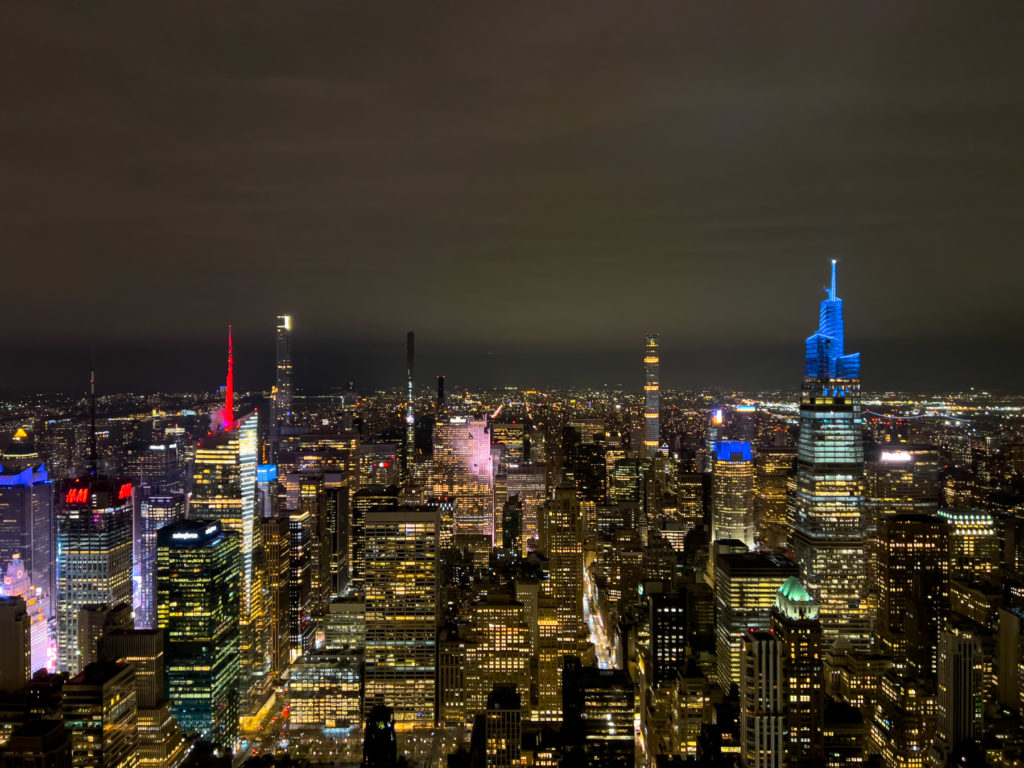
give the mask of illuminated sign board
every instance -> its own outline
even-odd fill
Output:
[[[89,496],[89,488],[72,488],[67,491],[65,499],[65,504],[83,504],[88,502]]]
[[[884,451],[881,455],[881,459],[883,462],[894,463],[904,463],[912,461],[912,454],[906,451]]]

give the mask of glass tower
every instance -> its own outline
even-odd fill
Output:
[[[240,565],[239,536],[216,521],[187,520],[169,524],[158,531],[158,623],[165,635],[165,674],[167,695],[172,703],[172,709],[184,732],[196,732],[215,743],[231,747],[239,733],[239,569]]]
[[[260,677],[263,670],[262,649],[265,645],[255,636],[258,628],[263,625],[262,570],[256,568],[255,554],[262,551],[262,529],[257,526],[256,478],[258,441],[257,434],[257,412],[225,423],[224,428],[201,439],[198,443],[194,462],[192,494],[189,509],[189,519],[217,520],[228,530],[236,531],[241,537],[242,564],[241,571],[241,650],[244,690],[250,691],[249,679]]]
[[[809,593],[818,602],[826,642],[842,636],[858,641],[867,641],[869,620],[867,596],[867,527],[864,492],[864,470],[859,353],[847,354],[844,349],[843,306],[836,290],[836,262],[832,261],[832,283],[826,299],[821,302],[818,330],[806,340],[805,376],[800,405],[796,470],[788,510],[793,547]]]
[[[291,347],[290,340],[292,325],[291,315],[281,315],[277,317],[276,332],[276,381],[271,393],[271,428],[272,460],[276,462],[281,440],[281,428],[292,424],[292,403],[293,393]]]

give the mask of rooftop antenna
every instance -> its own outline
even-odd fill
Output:
[[[90,449],[89,472],[90,476],[96,477],[98,465],[97,454],[96,421],[95,378],[95,361],[94,348],[91,348],[90,393]]]
[[[831,286],[830,296],[830,300],[835,301],[837,292],[836,285],[836,271],[837,259],[832,259]]]
[[[234,383],[233,360],[232,327],[229,323],[228,356],[228,365],[226,385],[224,429],[232,429],[234,426]]]

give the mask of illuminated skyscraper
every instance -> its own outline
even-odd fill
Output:
[[[505,683],[513,686],[524,702],[523,715],[529,714],[530,668],[530,632],[527,622],[524,605],[502,592],[491,592],[471,607],[470,628],[470,640],[466,647],[467,658],[466,679],[466,712],[470,719],[485,710],[490,693],[496,684]]]
[[[791,447],[763,446],[758,445],[755,458],[755,507],[754,524],[756,537],[770,548],[784,543],[788,532],[786,508],[789,482],[796,456],[796,449]]]
[[[969,632],[951,628],[940,632],[938,644],[938,677],[936,748],[934,764],[945,767],[953,749],[969,739],[977,741],[981,738],[984,723],[985,689],[985,666],[980,639]]]
[[[739,684],[741,669],[740,635],[747,629],[768,629],[770,625],[770,613],[779,590],[789,577],[797,575],[798,568],[792,561],[780,555],[744,552],[740,553],[720,554],[717,559],[714,583],[716,607],[716,673],[719,684],[726,691],[732,683]]]
[[[132,604],[132,486],[128,482],[84,477],[70,482],[62,489],[62,501],[58,512],[57,605],[58,629],[58,665],[60,670],[75,674],[80,670],[78,636],[79,609],[89,605],[106,605]]]
[[[788,505],[794,552],[803,572],[807,589],[819,604],[824,635],[829,641],[841,635],[856,640],[866,641],[869,617],[866,596],[868,561],[866,552],[867,532],[863,483],[864,467],[859,353],[844,353],[843,304],[836,291],[836,268],[833,260],[831,288],[820,306],[819,329],[806,340],[805,377],[800,407],[798,448],[794,488]]]
[[[781,644],[774,632],[749,629],[742,634],[740,642],[740,657],[741,661],[739,686],[740,698],[741,757],[743,768],[782,768],[785,752],[785,710]]]
[[[170,712],[170,701],[165,698],[164,639],[162,630],[115,629],[108,632],[103,639],[102,660],[132,663],[135,668],[135,677],[138,719],[139,768],[177,768],[184,760],[188,745],[174,715]]]
[[[870,498],[877,519],[889,514],[934,512],[938,508],[940,499],[938,450],[932,447],[905,444],[881,447],[865,467]]]
[[[824,759],[822,733],[824,725],[823,714],[825,705],[822,676],[822,636],[818,607],[797,578],[791,576],[777,592],[771,615],[771,629],[779,640],[782,657],[782,678],[786,732],[785,765],[797,767],[820,765]]]
[[[493,539],[493,469],[490,440],[486,421],[477,418],[452,417],[435,424],[433,455],[434,464],[432,494],[436,496],[455,496],[458,500],[455,519],[455,533],[483,536]]]
[[[15,556],[19,557],[34,590],[44,616],[48,619],[54,616],[55,566],[56,554],[54,544],[53,486],[42,463],[7,474],[0,467],[0,569],[5,569]],[[12,465],[8,470],[18,468]]]
[[[165,657],[166,690],[174,712],[184,732],[196,732],[215,743],[231,747],[239,733],[239,636],[241,537],[218,521],[186,520],[164,527],[158,533],[158,623],[166,638]]]
[[[281,428],[292,424],[292,402],[293,394],[291,349],[290,338],[292,327],[292,320],[290,315],[277,316],[276,339],[276,381],[271,393],[271,437],[272,461],[276,462],[280,446]]]
[[[271,680],[279,680],[286,669],[290,659],[289,583],[291,570],[289,522],[286,516],[265,518],[262,522],[266,575],[266,592],[265,613],[267,645],[266,654],[269,659]]]
[[[573,487],[564,485],[555,490],[554,498],[548,503],[544,514],[546,518],[542,527],[542,546],[549,558],[550,570],[550,595],[556,602],[556,611],[559,622],[559,635],[567,638],[576,636],[583,632],[584,625],[583,616],[583,532],[580,505]]]
[[[56,665],[55,647],[52,641],[50,627],[41,605],[41,590],[37,590],[32,584],[28,574],[19,556],[15,556],[8,564],[0,586],[0,597],[11,599],[18,598],[24,600],[27,617],[30,623],[31,668],[33,672],[45,668],[53,671]]]
[[[879,529],[880,544],[877,589],[879,600],[875,632],[880,647],[892,657],[897,668],[902,671],[909,670],[924,678],[932,677],[935,671],[936,645],[940,621],[948,609],[949,543],[948,522],[936,515],[887,515]]]
[[[315,640],[314,604],[312,586],[313,555],[312,546],[313,528],[314,522],[308,510],[293,510],[289,515],[290,569],[288,585],[289,589],[289,617],[290,657],[293,661],[299,656],[313,647]]]
[[[156,627],[156,532],[162,527],[185,517],[186,497],[181,492],[168,494],[148,494],[138,500],[139,514],[136,531],[137,567],[139,577],[137,594],[135,596],[136,627],[140,629],[151,629]]]
[[[644,455],[648,458],[652,458],[657,454],[660,444],[660,334],[648,334],[645,340],[644,357],[645,391],[644,424]]]
[[[435,722],[435,695],[437,608],[437,577],[438,517],[436,512],[396,510],[367,512],[365,516],[365,568],[366,634],[364,711],[369,715],[378,704],[394,709],[395,730],[401,735],[413,731],[429,731]]]
[[[63,688],[63,709],[65,725],[71,733],[72,745],[72,765],[76,768],[135,768],[138,764],[138,728],[135,669],[132,664],[112,662],[95,662],[66,682]]]
[[[240,608],[240,629],[241,685],[246,694],[254,697],[265,692],[265,676],[267,671],[263,650],[266,646],[265,639],[258,636],[263,627],[262,570],[257,568],[257,553],[262,552],[261,529],[256,522],[257,512],[258,417],[255,411],[239,418],[235,418],[233,354],[229,329],[228,372],[224,410],[213,413],[211,433],[199,440],[193,465],[192,492],[189,508],[190,519],[219,521],[225,529],[239,533],[242,554]],[[243,702],[243,712],[257,702],[253,701]]]
[[[354,589],[362,589],[365,579],[365,568],[366,564],[365,547],[366,538],[365,521],[367,513],[372,511],[397,510],[399,506],[399,490],[397,486],[365,485],[353,494],[352,501],[351,534],[349,539],[351,570],[351,583]],[[442,531],[440,540],[444,541],[444,532]],[[451,540],[450,530],[447,540]]]
[[[525,463],[520,465],[511,464],[506,467],[506,489],[509,496],[516,495],[522,504],[522,536],[524,548],[531,549],[536,547],[539,534],[539,518],[547,497],[547,479],[546,468],[543,463]]]
[[[868,593],[873,612],[877,612],[878,596],[877,591],[878,577],[877,572],[880,553],[879,529],[885,519],[892,515],[917,513],[930,514],[937,510],[940,496],[938,451],[933,447],[905,444],[884,446],[873,451],[865,465],[868,494],[866,525],[869,537]]]
[[[712,532],[711,541],[734,539],[741,541],[750,549],[754,549],[754,526],[755,472],[751,443],[743,441],[717,441],[714,446],[712,477]]]
[[[940,509],[937,515],[948,522],[950,534],[950,577],[962,580],[967,583],[988,578],[998,566],[1000,558],[1000,543],[995,519],[993,515],[983,510],[966,508]]]

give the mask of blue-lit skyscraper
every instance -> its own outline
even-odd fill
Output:
[[[826,641],[841,635],[855,640],[868,638],[866,520],[863,485],[864,468],[859,353],[847,354],[844,349],[842,301],[836,292],[836,264],[833,260],[831,289],[821,304],[818,330],[806,340],[805,375],[800,407],[798,450],[794,485],[788,505],[792,542],[808,591],[819,604],[821,621]]]
[[[5,569],[17,557],[30,579],[33,595],[26,597],[26,602],[34,598],[48,621],[54,616],[55,568],[55,521],[53,509],[53,487],[43,463],[35,466],[0,468],[0,569]]]
[[[751,551],[755,547],[754,524],[754,492],[755,470],[751,443],[746,441],[715,441],[712,470],[712,530],[711,541],[735,539],[742,541]]]
[[[831,284],[827,298],[821,302],[819,314],[819,329],[805,340],[805,380],[854,380],[859,382],[860,374],[860,353],[844,354],[844,328],[842,299],[838,298],[836,284],[836,260],[832,260]]]

